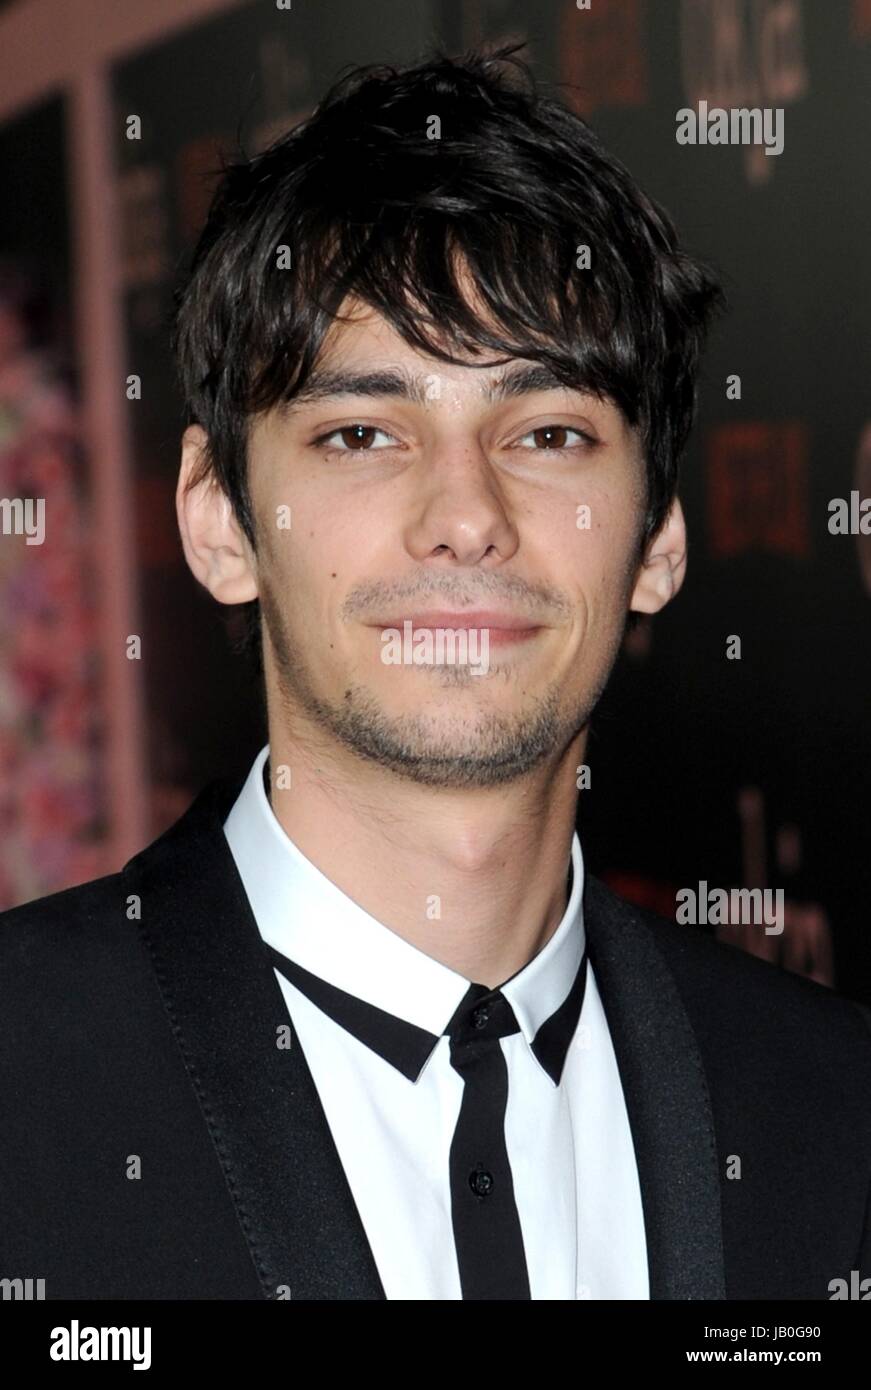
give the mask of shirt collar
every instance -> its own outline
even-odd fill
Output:
[[[270,751],[267,744],[258,754],[223,828],[262,938],[270,946],[317,978],[435,1036],[442,1035],[471,988],[469,980],[412,945],[366,912],[306,858],[279,824],[264,788],[263,771]],[[530,1049],[540,1029],[565,1002],[577,978],[586,943],[582,911],[584,866],[577,832],[572,838],[572,888],[564,916],[543,949],[500,987]]]

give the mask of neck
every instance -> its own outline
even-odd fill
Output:
[[[283,727],[269,715],[272,808],[283,829],[311,862],[365,911],[411,944],[468,979],[495,989],[525,966],[547,943],[565,912],[577,799],[576,768],[585,756],[586,729],[576,736],[557,760],[516,783],[485,790],[448,791],[417,785],[330,743],[305,724]],[[284,764],[292,769],[291,788],[276,787],[276,771]]]

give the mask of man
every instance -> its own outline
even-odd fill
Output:
[[[679,248],[672,224],[569,110],[540,96],[512,54],[351,73],[300,128],[225,173],[179,304],[174,342],[188,410],[178,491],[180,533],[191,572],[221,605],[249,605],[252,645],[261,644],[269,739],[242,786],[211,785],[180,821],[115,875],[7,913],[2,921],[5,1120],[0,1137],[3,1270],[45,1275],[48,1297],[486,1300],[830,1298],[834,1281],[870,1269],[871,1037],[860,1009],[819,986],[623,902],[586,871],[574,820],[591,716],[632,613],[656,613],[682,586],[687,556],[676,469],[692,420],[699,348],[721,293],[711,272]]]

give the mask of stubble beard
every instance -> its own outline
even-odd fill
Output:
[[[519,780],[550,759],[557,760],[588,722],[600,692],[579,696],[567,710],[555,684],[536,697],[531,708],[513,715],[490,713],[471,723],[466,714],[435,726],[423,716],[408,714],[390,717],[367,686],[350,682],[340,704],[334,704],[317,694],[299,645],[290,640],[280,609],[266,585],[261,584],[261,608],[273,655],[280,701],[291,723],[301,713],[320,731],[357,756],[420,785],[444,789],[487,789]],[[437,680],[440,688],[511,676],[510,669],[492,670],[488,676],[474,676],[466,669],[446,667],[420,671],[421,681]]]

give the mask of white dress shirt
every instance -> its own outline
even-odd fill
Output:
[[[292,1045],[302,1046],[388,1300],[458,1300],[462,1295],[452,1222],[449,1153],[462,1099],[464,1080],[451,1065],[445,1028],[469,989],[469,980],[424,953],[364,911],[299,851],[273,812],[262,779],[269,746],[262,748],[223,827],[263,941],[320,979],[438,1036],[437,1044],[414,1082],[330,1017],[276,970],[294,1032]],[[586,946],[582,908],[584,870],[578,834],[572,840],[573,887],[563,918],[544,948],[502,987],[521,1030],[499,1040],[509,1073],[505,1136],[533,1300],[649,1299],[646,1240],[637,1167],[621,1082],[605,1015],[590,961],[581,1014],[557,1085],[530,1048],[538,1028],[563,1003],[574,981]]]

